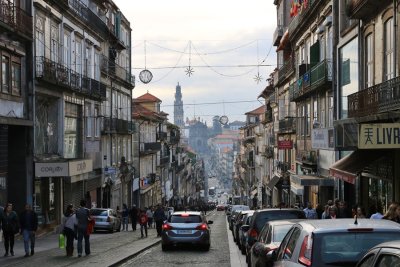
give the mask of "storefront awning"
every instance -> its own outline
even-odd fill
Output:
[[[270,190],[273,190],[274,186],[279,182],[280,178],[281,177],[275,176],[273,176],[271,180],[270,178],[269,184],[268,182],[268,185],[267,185]]]
[[[332,165],[329,171],[331,176],[335,177],[349,183],[354,184],[356,178],[358,174],[362,172],[364,168],[368,166],[373,162],[384,156],[389,152],[386,150],[370,150],[366,149],[364,150],[357,150],[353,152],[349,155],[343,158]]]
[[[291,181],[296,183],[302,186],[334,186],[334,179],[327,177],[321,177],[313,175],[293,175],[292,173],[291,177]]]
[[[303,195],[303,191],[304,187],[296,183],[291,183],[291,191],[296,195]]]

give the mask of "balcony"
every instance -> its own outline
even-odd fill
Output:
[[[332,81],[332,60],[323,60],[309,70],[306,70],[304,74],[294,83],[289,86],[289,95],[290,101],[300,100],[305,97],[309,95],[319,89],[330,89]]]
[[[114,118],[104,117],[106,118],[103,118],[102,128],[102,132],[106,134],[113,133],[126,134],[130,134],[134,132],[134,123],[130,122],[130,121]]]
[[[173,145],[178,144],[180,140],[180,136],[178,135],[170,135],[169,142],[172,146]]]
[[[140,154],[143,155],[154,154],[161,150],[161,143],[159,142],[141,142],[140,145]]]
[[[296,132],[295,118],[286,118],[282,120],[279,120],[279,133],[292,133]]]
[[[379,113],[394,111],[400,109],[400,76],[395,78],[373,86],[355,93],[348,96],[348,118],[354,118],[361,117],[371,115],[375,115]]]
[[[372,16],[376,16],[377,12],[377,10],[381,10],[384,7],[394,1],[388,0],[378,0],[380,1],[372,0],[350,0],[347,4],[346,9],[347,15],[352,19],[361,19],[368,18]]]
[[[33,22],[32,17],[26,11],[15,5],[13,1],[5,0],[0,0],[0,24],[5,24],[6,27],[10,29],[11,32],[17,33],[29,40],[32,40],[33,36]]]
[[[90,98],[97,100],[105,100],[106,96],[106,85],[100,82],[75,72],[62,64],[53,61],[44,57],[36,57],[36,71],[35,69],[36,78],[40,81],[42,81],[52,85],[58,85],[55,87],[51,87],[54,88],[66,89],[76,93],[78,93]]]
[[[110,59],[103,55],[101,61],[101,71],[107,74],[108,75],[112,75],[126,83],[132,90],[135,86],[135,77],[131,75],[129,70],[122,67],[118,65],[115,61]]]
[[[169,155],[162,155],[160,158],[160,165],[167,165],[170,161]]]
[[[314,22],[314,18],[310,15],[316,12],[312,12],[320,5],[325,5],[327,1],[328,0],[309,0],[308,2],[307,0],[307,5],[303,6],[300,13],[299,13],[294,17],[293,18],[289,25],[288,29],[289,33],[289,38],[291,38],[295,36],[298,32],[303,31],[308,28],[307,23],[311,21]]]
[[[159,141],[163,141],[167,140],[167,136],[168,137],[166,132],[158,132],[157,135],[157,140]]]
[[[285,61],[284,65],[278,70],[279,74],[278,75],[278,81],[277,85],[278,85],[284,81],[284,80],[290,76],[290,74],[294,72],[294,63],[295,61],[293,56],[291,57]],[[274,80],[275,82],[275,78],[274,76]]]
[[[265,113],[265,118],[264,122],[265,124],[273,122],[273,114],[272,109],[267,107],[267,109]]]
[[[284,33],[284,29],[282,25],[278,25],[273,35],[273,44],[274,46],[278,46],[282,37]]]

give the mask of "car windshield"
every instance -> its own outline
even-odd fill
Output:
[[[286,224],[288,225],[276,225],[273,230],[273,233],[272,242],[281,242],[291,227],[293,225],[289,224]]]
[[[172,215],[170,218],[170,222],[173,223],[201,223],[202,221],[201,217],[198,215]]]
[[[95,209],[96,210],[92,210],[90,211],[91,215],[96,216],[108,216],[107,210],[103,210]]]
[[[358,262],[366,252],[371,248],[380,243],[400,239],[400,232],[363,232],[351,233],[345,232],[343,233],[338,233],[320,234],[315,238],[314,249],[313,248],[314,257],[321,257],[321,263],[328,264],[338,264],[341,262]]]
[[[303,212],[299,210],[272,210],[268,211],[260,212],[255,219],[255,227],[258,231],[262,231],[261,230],[265,224],[265,223],[273,220],[292,219],[301,219],[305,218]]]

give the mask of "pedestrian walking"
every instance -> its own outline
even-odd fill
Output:
[[[121,210],[119,206],[118,207],[117,205],[116,210],[117,217],[121,223],[119,224],[119,228],[118,230],[120,231],[122,224],[122,214]]]
[[[374,213],[371,215],[370,219],[382,219],[383,217],[383,213],[382,215],[383,210],[382,206],[379,202],[376,206],[374,205],[371,206],[371,211],[372,209]]]
[[[66,255],[69,257],[73,256],[74,246],[74,241],[77,237],[77,230],[75,226],[77,223],[76,216],[72,204],[69,204],[64,214],[63,223],[64,227],[63,228],[63,233],[66,237],[67,240],[66,245]]]
[[[9,202],[5,207],[3,212],[1,216],[1,221],[3,233],[4,241],[5,252],[4,257],[8,256],[10,251],[11,256],[14,256],[14,235],[19,232],[19,224],[18,217],[15,211],[13,211],[13,205]]]
[[[391,220],[397,222],[398,222],[397,208],[399,207],[399,204],[395,202],[394,202],[390,204],[388,209],[384,216],[383,215],[382,219]]]
[[[121,212],[122,216],[122,230],[128,231],[128,224],[129,216],[129,212],[128,208],[126,204],[123,204],[122,213]]]
[[[307,204],[307,208],[306,208],[303,210],[307,219],[316,219],[318,218],[315,209],[312,208],[312,205],[309,201]]]
[[[148,218],[145,210],[142,210],[140,213],[139,219],[141,234],[141,238],[144,238],[144,234],[143,231],[144,229],[146,237],[148,236],[147,227],[148,222]]]
[[[153,215],[156,224],[157,236],[157,237],[161,237],[162,227],[162,225],[166,218],[164,210],[161,205],[158,205],[157,208],[154,213],[154,217]]]
[[[88,255],[90,254],[90,236],[87,231],[89,220],[91,220],[90,216],[89,209],[86,208],[86,201],[81,199],[80,203],[80,207],[76,212],[76,221],[78,238],[77,247],[78,253],[78,257],[82,256],[83,247],[82,249],[83,238],[85,241],[85,254]]]
[[[138,209],[136,207],[135,203],[130,210],[129,213],[131,220],[132,226],[132,230],[135,231],[136,231],[137,227]]]
[[[35,240],[35,232],[37,231],[38,225],[38,218],[37,214],[33,211],[31,206],[30,204],[26,204],[25,206],[25,210],[20,214],[19,221],[21,232],[23,236],[25,253],[25,257],[33,256],[34,254]]]
[[[153,214],[152,207],[149,207],[146,212],[146,214],[148,218],[148,227],[151,228],[152,228],[153,220]]]
[[[336,206],[330,206],[329,209],[329,215],[325,218],[328,219],[335,219],[339,218],[337,216],[337,210]]]

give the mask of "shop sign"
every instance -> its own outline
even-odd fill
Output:
[[[293,141],[291,140],[280,140],[282,141],[278,141],[278,149],[292,149],[293,147]]]
[[[359,134],[359,140],[358,149],[387,149],[400,148],[400,123],[384,123],[382,124],[361,124]]]
[[[62,177],[69,176],[68,169],[68,162],[61,162],[59,163],[36,163],[35,166],[35,176],[38,177]]]
[[[311,139],[312,145],[312,149],[329,149],[333,147],[332,143],[333,137],[334,136],[330,136],[329,129],[325,128],[321,128],[323,129],[313,129],[312,132]]]
[[[86,160],[72,161],[69,162],[69,176],[73,176],[82,174],[90,172],[93,170],[93,166],[91,158]]]

